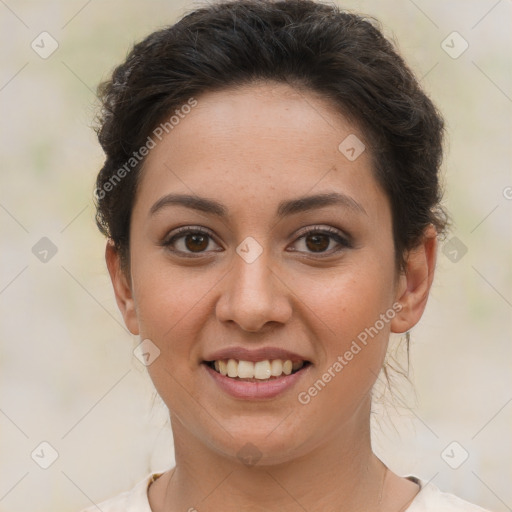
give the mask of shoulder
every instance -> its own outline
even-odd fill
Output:
[[[133,488],[107,500],[82,510],[81,512],[97,512],[99,508],[103,512],[152,512],[149,503],[147,491],[152,482],[158,478],[163,473],[152,473],[137,483]]]
[[[415,477],[409,476],[407,478],[419,484],[421,489],[414,499],[410,506],[406,510],[406,512],[438,512],[442,510],[444,512],[490,512],[485,509],[470,503],[452,494],[441,491],[438,487],[433,484]],[[149,503],[147,491],[149,487],[162,473],[152,473],[136,484],[132,489],[100,503],[96,504],[81,511],[82,512],[95,512],[99,509],[103,512],[152,512]]]
[[[441,491],[438,487],[433,484],[415,477],[406,477],[419,484],[421,489],[411,504],[406,510],[406,512],[436,512],[440,511],[447,512],[490,512],[485,509],[470,503],[452,494]]]

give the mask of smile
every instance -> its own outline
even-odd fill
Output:
[[[293,362],[289,359],[285,360],[278,359],[268,360],[269,359],[255,362],[244,360],[231,359],[224,360],[206,361],[205,363],[211,368],[222,375],[233,379],[249,381],[262,381],[275,379],[284,375],[290,375],[298,371],[310,363],[306,361],[299,361]]]
[[[204,361],[200,366],[204,368],[210,377],[219,389],[233,398],[247,400],[264,400],[274,398],[297,385],[298,381],[304,377],[313,366],[310,362],[305,360],[292,362],[291,360],[271,359],[254,362],[245,360],[231,359],[223,359],[211,361]]]

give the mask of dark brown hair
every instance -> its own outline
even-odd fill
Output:
[[[447,218],[440,204],[439,170],[442,157],[443,120],[391,43],[383,36],[376,22],[338,8],[310,0],[237,0],[206,5],[188,14],[175,24],[151,34],[133,47],[125,62],[115,69],[111,79],[101,84],[98,91],[102,106],[99,117],[98,136],[107,158],[97,178],[95,194],[97,208],[96,221],[100,230],[114,242],[125,269],[129,268],[129,231],[131,214],[144,160],[138,152],[155,128],[178,108],[204,93],[248,84],[258,81],[277,81],[319,94],[330,102],[339,113],[346,116],[361,129],[373,157],[375,176],[390,200],[397,265],[402,266],[405,252],[419,243],[427,226],[432,223],[441,234],[446,226]]]

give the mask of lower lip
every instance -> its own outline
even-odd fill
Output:
[[[221,389],[235,398],[248,399],[265,399],[272,398],[280,394],[293,387],[309,369],[311,365],[308,365],[304,368],[292,374],[283,376],[267,381],[255,382],[251,382],[234,379],[223,375],[203,363],[202,365]]]

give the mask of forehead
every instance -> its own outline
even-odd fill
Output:
[[[375,202],[382,193],[373,177],[371,156],[364,146],[365,136],[357,127],[342,116],[331,102],[313,93],[284,84],[260,83],[200,95],[196,99],[197,105],[180,116],[178,121],[168,133],[164,133],[146,159],[137,196],[137,204],[147,210],[152,207],[149,202],[158,199],[162,194],[177,191],[192,194],[224,196],[228,202],[241,202],[251,199],[258,199],[259,209],[266,209],[269,202],[281,202],[284,193],[291,197],[303,196],[309,192],[332,190],[359,197],[362,202]],[[355,160],[354,151],[347,153],[347,149],[357,151]]]

